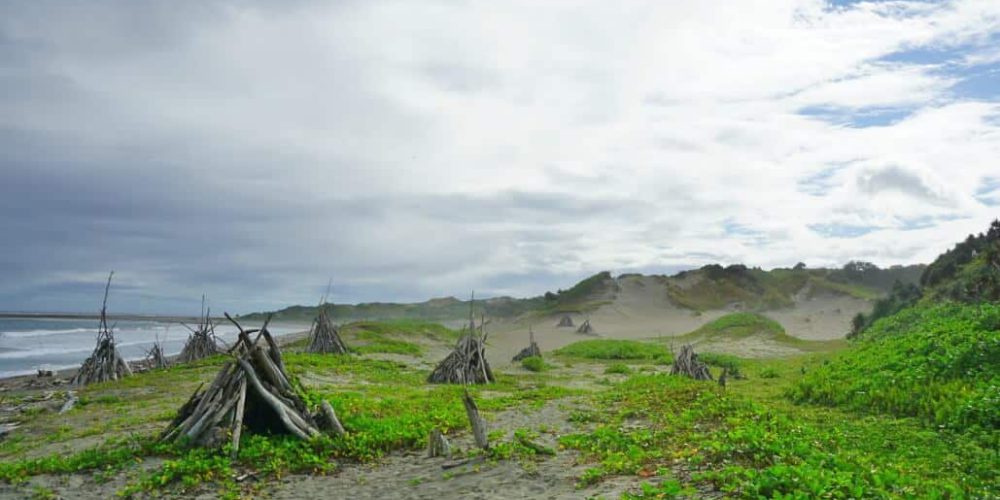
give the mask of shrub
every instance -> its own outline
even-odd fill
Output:
[[[841,406],[857,410],[916,417],[933,424],[962,429],[974,426],[1000,430],[1000,337],[996,329],[1000,312],[1000,304],[983,304],[978,306],[953,304],[933,306],[916,306],[877,321],[863,333],[859,342],[849,351],[828,364],[811,371],[788,392],[795,401]]]
[[[614,360],[651,360],[665,356],[670,357],[670,352],[666,347],[650,343],[626,340],[595,339],[577,342],[566,346],[555,352],[560,355],[591,359]]]
[[[539,372],[546,371],[549,367],[544,361],[542,357],[538,356],[531,356],[526,358],[522,359],[521,363],[523,368],[533,372]]]
[[[632,371],[631,368],[627,365],[620,363],[615,363],[605,368],[604,374],[620,374],[627,375],[633,372]]]

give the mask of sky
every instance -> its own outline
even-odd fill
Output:
[[[0,6],[0,310],[96,311],[108,270],[116,270],[110,307],[126,313],[196,313],[204,292],[215,309],[241,313],[316,302],[332,279],[331,302],[418,301],[441,296],[531,296],[566,287],[597,271],[666,273],[717,262],[764,267],[840,266],[852,259],[884,266],[925,262],[1000,215],[1000,1],[833,2],[814,0],[707,2],[368,1],[13,1]]]

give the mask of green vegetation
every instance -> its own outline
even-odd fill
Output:
[[[1000,220],[994,220],[986,232],[978,235],[969,235],[965,241],[956,244],[954,248],[943,253],[932,263],[928,266],[920,278],[920,285],[927,287],[933,287],[945,285],[954,280],[961,270],[974,262],[978,257],[982,258],[986,254],[993,254],[987,260],[996,262],[997,247],[1000,240]],[[994,297],[994,301],[1000,297]]]
[[[796,400],[848,407],[855,410],[916,417],[933,424],[959,429],[975,426],[996,430],[1000,429],[1000,331],[1000,306],[993,304],[974,306],[953,304],[915,307],[878,321],[866,331],[856,347],[830,363],[811,372],[794,388],[790,395]]]
[[[721,342],[752,337],[794,348],[800,351],[811,352],[821,352],[841,348],[847,343],[842,340],[812,341],[793,337],[785,333],[784,328],[777,322],[758,313],[741,312],[728,314],[706,324],[696,330],[682,336],[659,339],[660,342],[705,342],[715,346]]]
[[[83,389],[89,404],[71,413],[88,425],[78,436],[110,433],[114,435],[103,444],[73,454],[53,453],[36,458],[23,458],[26,451],[44,450],[49,442],[45,434],[27,434],[15,444],[5,441],[0,452],[0,480],[15,484],[37,474],[93,471],[97,474],[112,474],[154,456],[164,458],[163,463],[133,480],[120,492],[125,495],[166,488],[176,493],[188,492],[205,483],[213,483],[222,497],[236,497],[242,487],[232,482],[237,470],[253,470],[261,480],[294,472],[326,473],[335,469],[337,461],[372,461],[392,450],[422,448],[432,426],[451,433],[468,425],[460,397],[464,387],[447,385],[429,387],[425,384],[426,372],[398,363],[353,356],[336,356],[289,352],[283,357],[292,377],[305,386],[305,399],[310,408],[325,399],[334,407],[349,435],[342,438],[325,436],[308,442],[283,436],[245,435],[236,461],[230,461],[228,445],[219,451],[155,444],[155,433],[163,428],[199,381],[210,379],[226,358],[216,357],[191,365],[145,373],[111,384],[97,384]],[[497,411],[522,405],[533,406],[579,392],[548,384],[541,380],[500,376],[497,384],[469,387],[483,411]],[[135,402],[147,399],[157,401],[156,411],[141,413]],[[59,416],[46,414],[30,424],[42,429]],[[127,421],[107,423],[104,416],[131,412]],[[75,438],[64,434],[59,439]]]
[[[710,366],[713,366],[726,369],[731,377],[736,378],[743,378],[742,368],[746,361],[736,356],[724,354],[720,354],[709,352],[703,353],[698,353],[698,359]]]
[[[547,371],[550,367],[545,363],[543,358],[539,356],[529,356],[529,357],[522,359],[521,362],[522,367],[530,371],[535,372],[540,372]]]
[[[586,420],[601,423],[593,432],[572,434],[562,437],[561,446],[579,450],[594,464],[578,479],[582,487],[615,475],[659,476],[665,479],[657,486],[649,484],[628,498],[672,498],[678,494],[691,495],[699,491],[719,489],[731,496],[750,498],[831,498],[989,496],[995,483],[998,457],[991,449],[959,436],[945,435],[902,420],[872,419],[820,408],[799,407],[786,404],[771,390],[757,388],[762,382],[734,381],[725,394],[713,384],[659,374],[637,374],[593,398],[597,413]],[[785,361],[769,368],[793,376],[793,364]],[[677,470],[697,472],[677,475]],[[638,421],[643,425],[622,425]]]
[[[714,336],[725,336],[735,338],[741,338],[759,334],[771,336],[785,336],[784,328],[778,322],[757,313],[740,312],[728,314],[706,324],[691,334]]]
[[[419,356],[423,351],[422,347],[412,340],[424,340],[446,342],[452,342],[458,337],[458,333],[437,323],[428,322],[410,319],[399,319],[382,321],[364,321],[351,323],[341,328],[341,334],[361,342],[351,346],[356,353],[389,353]]]
[[[469,311],[469,301],[448,297],[433,299],[418,303],[363,303],[354,305],[342,304],[330,304],[324,305],[331,317],[340,322],[363,320],[379,321],[403,319],[417,319],[423,321],[442,321],[467,318]],[[519,299],[507,297],[500,297],[476,301],[476,309],[492,317],[509,317],[540,309],[544,306],[542,297]],[[271,313],[253,313],[240,317],[249,321],[263,321],[268,314],[272,314],[275,321],[303,323],[311,323],[318,313],[318,306],[306,306],[296,305]]]
[[[838,295],[845,295],[866,300],[877,298],[888,290],[866,284],[863,280],[841,270],[795,268],[766,271],[759,268],[748,268],[743,265],[732,265],[725,267],[717,265],[707,265],[697,270],[682,272],[666,281],[670,300],[676,304],[697,311],[721,309],[734,304],[741,304],[746,310],[759,311],[784,308],[793,306],[795,295],[807,290],[810,297],[823,292]],[[880,276],[879,283],[884,279],[883,275],[915,275],[911,267],[907,267],[905,273],[901,270],[882,270],[870,264],[868,273],[874,273]]]
[[[603,271],[581,281],[567,290],[559,290],[555,293],[548,292],[544,295],[542,308],[537,313],[542,314],[568,313],[572,312],[581,313],[593,310],[609,302],[608,298],[618,288],[609,271]]]
[[[927,267],[926,265],[893,266],[883,269],[869,262],[857,261],[850,261],[840,269],[832,271],[827,275],[829,281],[840,284],[861,286],[884,292],[888,292],[899,283],[904,286],[918,284],[921,276]]]
[[[633,370],[627,365],[622,363],[615,363],[606,367],[604,373],[607,374],[619,374],[626,375],[631,374]]]
[[[628,340],[596,339],[581,341],[568,345],[556,351],[555,354],[562,356],[598,360],[654,360],[666,356],[670,356],[670,351],[661,345]]]

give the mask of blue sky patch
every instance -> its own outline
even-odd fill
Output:
[[[962,70],[958,75],[961,79],[949,89],[956,98],[963,99],[995,100],[1000,98],[1000,62],[974,66]]]
[[[837,184],[833,178],[836,173],[852,162],[846,162],[842,164],[832,166],[798,181],[798,191],[811,195],[819,197],[827,195]]]
[[[853,238],[862,236],[880,229],[882,229],[876,226],[867,226],[853,225],[834,223],[825,223],[821,224],[816,224],[808,225],[809,229],[824,237],[837,238]]]
[[[862,128],[884,126],[889,126],[905,119],[917,111],[918,107],[883,107],[853,108],[824,105],[819,106],[809,106],[799,109],[798,114],[819,119],[835,125],[856,128]]]
[[[988,206],[1000,206],[1000,177],[988,177],[982,180],[982,184],[976,189],[975,198],[981,203]]]
[[[765,244],[767,240],[765,233],[747,226],[747,225],[736,222],[734,218],[728,218],[723,221],[723,228],[726,234],[727,235],[741,237],[750,241],[755,244],[760,245]]]

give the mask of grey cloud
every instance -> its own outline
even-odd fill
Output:
[[[499,76],[487,73],[481,69],[447,62],[438,62],[424,65],[420,71],[443,89],[448,91],[473,92],[484,90],[499,85]]]
[[[899,166],[889,166],[878,170],[863,172],[857,179],[858,186],[862,192],[873,195],[885,191],[896,191],[931,202],[940,203],[946,200],[938,193],[924,182],[918,175]]]

